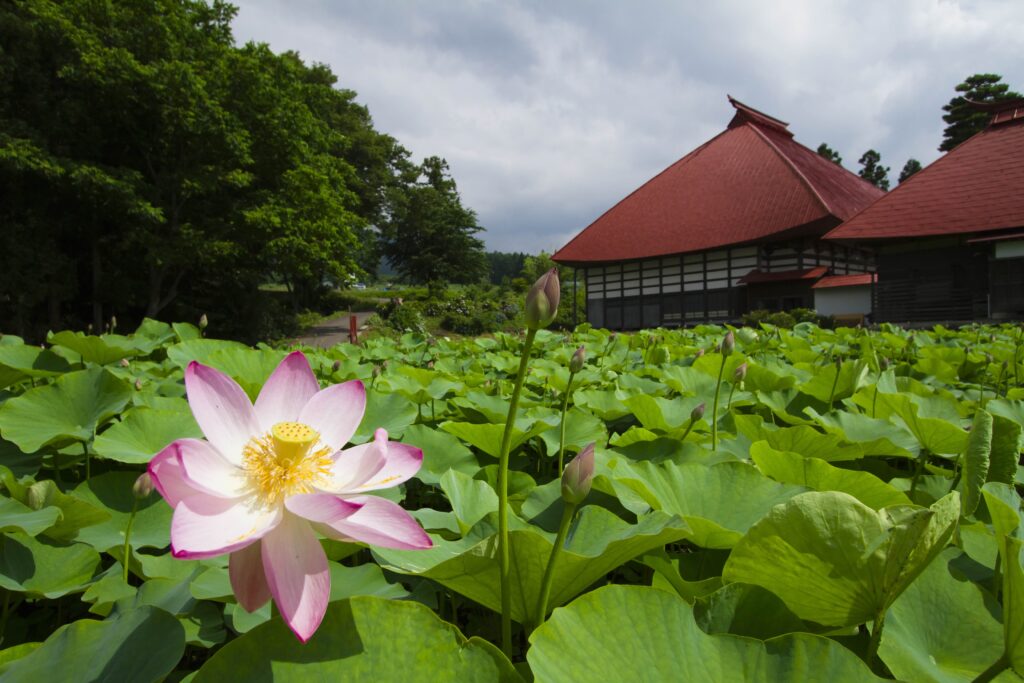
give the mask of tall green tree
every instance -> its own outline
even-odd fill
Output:
[[[446,161],[438,157],[428,157],[420,166],[416,175],[394,207],[394,214],[382,231],[382,251],[402,276],[414,282],[444,281],[456,283],[478,282],[487,275],[487,261],[482,240],[474,236],[482,230],[473,211],[463,206]]]
[[[816,151],[821,156],[841,166],[842,164],[842,158],[838,152],[830,147],[826,143],[822,142],[818,147]]]
[[[900,173],[898,179],[898,183],[901,184],[910,177],[922,169],[921,163],[917,160],[911,157],[905,164]]]
[[[986,127],[991,117],[990,113],[973,106],[971,102],[989,103],[1021,98],[1022,95],[1009,89],[1009,85],[1002,82],[1002,75],[987,73],[969,76],[954,88],[958,94],[943,107],[943,121],[948,124],[943,133],[943,139],[939,147],[939,151],[949,151]]]
[[[858,175],[882,190],[888,191],[890,184],[888,177],[889,167],[882,166],[880,162],[880,155],[877,151],[870,149],[861,156],[858,162],[862,168],[858,171]]]

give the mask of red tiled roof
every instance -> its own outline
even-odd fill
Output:
[[[730,99],[737,112],[726,130],[667,168],[603,214],[552,257],[562,263],[610,262],[690,252],[755,241],[824,220],[826,224],[845,220],[882,195],[881,191],[848,171],[794,141],[785,123]]]
[[[861,274],[832,275],[821,278],[819,281],[812,285],[812,289],[854,286],[863,286],[870,285],[878,280],[876,274],[869,273]]]
[[[996,113],[1004,118],[970,138],[901,184],[894,190],[828,234],[827,239],[873,239],[951,235],[1024,227],[1024,119]]]
[[[737,281],[741,284],[749,284],[801,280],[813,280],[821,277],[829,270],[825,265],[807,269],[774,272],[763,272],[755,268]]]

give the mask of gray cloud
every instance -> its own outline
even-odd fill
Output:
[[[397,137],[417,157],[437,154],[448,159],[466,205],[478,212],[489,249],[532,251],[555,249],[647,179],[724,128],[732,114],[725,93],[790,122],[797,139],[812,148],[824,140],[841,152],[849,169],[867,148],[878,149],[894,180],[909,156],[926,163],[935,159],[942,132],[941,107],[952,95],[953,86],[972,73],[995,71],[1018,90],[1024,89],[1024,64],[1018,38],[1024,33],[1024,4],[1016,1],[960,2],[941,0],[822,2],[815,0],[696,3],[657,1],[630,3],[602,0],[549,3],[537,1],[396,2],[244,0],[234,27],[236,39],[267,42],[276,50],[296,49],[305,59],[330,64],[344,87],[354,89],[370,110],[378,128]]]

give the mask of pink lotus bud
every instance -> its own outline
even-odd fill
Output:
[[[569,504],[574,505],[580,504],[590,492],[594,471],[594,443],[590,443],[583,448],[564,469],[561,480],[561,494],[564,501]]]
[[[581,345],[578,348],[571,358],[569,364],[569,369],[571,373],[578,373],[583,367],[585,363],[585,347]]]
[[[706,409],[706,405],[703,401],[695,407],[691,412],[690,418],[692,422],[696,422],[703,418]]]
[[[745,361],[735,368],[733,375],[734,382],[743,382],[745,379],[747,373],[748,367],[747,363]]]
[[[735,347],[735,339],[733,331],[730,330],[725,336],[721,344],[721,353],[725,356],[730,356]]]
[[[136,499],[142,500],[148,497],[152,492],[154,488],[153,480],[148,472],[142,474],[138,477],[133,485],[132,492]]]
[[[548,327],[555,318],[560,300],[560,282],[556,267],[552,268],[538,279],[527,294],[525,311],[527,326],[532,329],[539,329]]]

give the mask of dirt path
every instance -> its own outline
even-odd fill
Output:
[[[340,343],[347,343],[349,339],[349,315],[339,317],[326,320],[306,331],[303,336],[295,338],[292,342],[322,348],[328,348]],[[352,314],[356,316],[358,329],[362,329],[372,312],[358,312]]]

